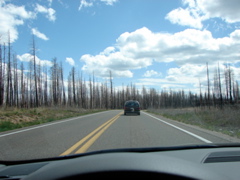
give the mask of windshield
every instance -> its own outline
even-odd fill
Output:
[[[169,1],[153,0],[58,0],[36,1],[0,0],[0,160],[20,160],[56,157],[108,149],[158,147],[203,144],[228,143],[239,142],[240,132],[239,90],[240,70],[240,0],[173,0]],[[129,108],[124,107],[127,101],[138,106]]]

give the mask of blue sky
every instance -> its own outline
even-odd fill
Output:
[[[235,80],[240,80],[239,68],[240,54],[240,0],[170,0],[166,1],[162,0],[30,0],[0,0],[0,24],[1,44],[7,41],[7,31],[11,34],[12,47],[19,60],[24,62],[26,67],[30,60],[29,55],[31,44],[32,35],[35,36],[37,48],[37,59],[50,68],[52,59],[56,57],[58,61],[63,63],[66,81],[69,72],[73,66],[84,75],[87,80],[93,72],[99,82],[105,81],[111,69],[114,80],[115,87],[135,83],[139,89],[144,85],[149,88],[153,87],[160,90],[165,88],[199,91],[199,81],[205,89],[206,81],[206,63],[208,61],[211,79],[213,79],[214,72],[219,62],[223,75],[224,64],[230,63],[234,72]]]

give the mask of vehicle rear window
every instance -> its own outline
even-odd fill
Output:
[[[127,102],[125,106],[134,106],[137,107],[135,106],[139,107],[139,103],[135,102]]]

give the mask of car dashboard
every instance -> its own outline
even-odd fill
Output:
[[[157,178],[190,179],[240,179],[240,173],[239,169],[240,165],[240,146],[234,146],[229,147],[225,146],[212,146],[189,146],[165,148],[145,148],[98,151],[94,152],[77,155],[59,157],[50,159],[32,160],[27,161],[5,162],[0,162],[0,180],[16,180],[21,179],[26,180],[35,179],[33,180],[44,179],[48,180],[57,179],[66,180],[64,179],[105,178],[109,179],[116,178],[130,178],[128,177],[153,179]]]

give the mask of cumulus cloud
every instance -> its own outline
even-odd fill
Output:
[[[8,31],[10,35],[10,42],[13,42],[18,39],[18,34],[17,27],[21,25],[23,25],[25,20],[35,18],[35,17],[34,13],[25,9],[25,6],[16,6],[10,3],[8,4],[4,2],[6,1],[0,1],[0,27],[1,41],[0,43],[7,42],[8,40]]]
[[[28,53],[24,53],[26,54],[18,55],[17,56],[17,57],[20,61],[27,62],[33,61],[34,58],[32,57],[34,56]],[[45,66],[52,66],[52,62],[48,60],[41,60],[39,57],[35,56],[36,60],[36,64],[38,65]]]
[[[198,85],[200,79],[206,79],[206,64],[199,65],[189,64],[185,64],[181,66],[176,68],[170,68],[167,73],[167,75],[165,78],[170,82],[182,84],[193,84]],[[212,66],[208,68],[212,70],[212,69],[216,67],[212,65]]]
[[[189,85],[189,84],[193,84],[194,86],[198,86],[199,84],[199,80],[207,79],[206,78],[206,64],[204,65],[197,65],[189,64],[185,64],[179,67],[173,68],[168,69],[166,76],[161,78],[157,78],[149,77],[141,79],[139,79],[142,83],[150,85],[155,85],[157,84],[163,87],[166,87],[166,84],[168,84],[168,87],[174,88],[174,87],[178,89],[179,87],[183,87]],[[211,69],[212,69],[216,66],[212,66],[208,68]]]
[[[199,29],[203,29],[203,25],[202,22],[208,19],[213,18],[220,18],[224,21],[228,23],[233,23],[240,22],[240,5],[239,0],[227,0],[229,1],[223,0],[182,0],[182,3],[185,8],[180,7],[176,9],[173,10],[167,14],[165,18],[174,24],[178,24],[183,26],[187,26]]]
[[[32,28],[32,34],[36,36],[41,39],[45,40],[49,40],[49,38],[44,34],[40,32],[39,32],[37,28]]]
[[[188,7],[187,9],[179,8],[177,9],[173,10],[166,15],[168,16],[164,17],[170,21],[170,22],[174,24],[178,24],[184,26],[195,27],[193,28],[201,29],[203,26],[202,22],[202,18],[196,13],[191,13],[195,11],[196,10],[190,10]]]
[[[37,13],[41,13],[46,14],[46,18],[50,21],[55,21],[56,19],[56,11],[54,9],[50,8],[48,8],[44,6],[37,4],[36,5],[35,10]]]
[[[153,87],[157,85],[158,89],[160,87],[161,89],[165,89],[170,90],[168,89],[176,90],[180,90],[186,88],[186,85],[182,84],[177,84],[176,82],[172,82],[165,78],[144,78],[142,79],[138,79],[138,83],[137,81],[136,85],[141,87],[144,86],[149,86]]]
[[[104,51],[100,53],[102,55],[106,55],[107,56],[114,52],[115,50],[115,48],[113,47],[107,47]]]
[[[163,89],[165,88],[175,90],[189,89],[193,92],[198,93],[200,92],[200,85],[203,93],[207,88],[208,84],[207,77],[207,65],[205,64],[200,65],[192,64],[184,64],[178,67],[168,69],[168,70],[165,77],[161,77],[157,78],[150,77],[139,79],[138,78],[138,83],[135,85],[143,86],[141,85],[156,86],[160,87]],[[208,66],[210,77],[210,86],[213,87],[214,83],[214,75],[218,66],[218,64],[212,64]],[[233,74],[235,79],[239,79],[240,77],[239,70],[240,72],[240,67],[236,67],[232,65],[231,68]],[[219,67],[222,80],[223,82],[224,80],[224,72],[226,68],[225,64],[223,63],[219,63]],[[222,88],[224,92],[224,85]]]
[[[114,47],[108,47],[97,55],[85,54],[79,59],[85,63],[82,69],[83,70],[90,73],[94,71],[98,76],[108,76],[110,70],[115,73],[115,76],[122,77],[133,77],[133,69],[139,69],[151,66],[153,62],[171,62],[173,61],[180,66],[187,64],[198,65],[205,65],[207,61],[210,64],[214,64],[218,62],[226,62],[230,60],[235,63],[240,61],[240,55],[239,51],[240,47],[240,30],[235,30],[227,36],[222,38],[214,38],[209,30],[205,30],[187,29],[173,34],[158,32],[151,32],[148,28],[144,27],[132,32],[126,32],[120,35],[117,39]],[[169,79],[174,79],[169,77]]]
[[[199,83],[200,81],[204,88],[207,84],[206,71],[206,64],[204,65],[185,64],[181,66],[176,68],[170,68],[167,72],[166,76],[165,77],[157,78],[150,77],[144,78],[138,80],[139,85],[142,84],[152,86],[157,86],[162,88],[163,89],[181,90],[183,89],[190,88],[192,92],[193,91],[199,92]],[[211,72],[217,67],[213,65],[208,67],[210,68]]]
[[[240,5],[239,0],[227,0],[229,1],[223,0],[198,0],[197,3],[198,6],[201,10],[203,12],[210,18],[215,18],[213,17],[221,18],[227,22],[230,23],[240,22],[240,13],[239,8],[240,10]]]
[[[149,66],[153,62],[149,59],[143,59],[145,58],[138,59],[134,59],[130,57],[125,56],[120,52],[113,52],[107,55],[103,52],[102,52],[98,55],[94,56],[87,54],[82,56],[80,60],[84,62],[85,64],[82,69],[83,70],[89,73],[94,72],[96,75],[104,77],[108,77],[109,76],[109,72],[111,69],[113,77],[133,77],[133,73],[129,70],[132,69],[140,69],[140,68]]]
[[[239,33],[240,30],[236,30],[226,37],[220,38],[214,38],[209,30],[205,30],[187,29],[183,31],[172,34],[166,33],[153,33],[148,29],[144,27],[135,31],[131,33],[125,33],[120,36],[117,40],[117,45],[121,53],[125,56],[130,57],[135,59],[142,58],[154,59],[160,62],[169,62],[174,61],[180,64],[189,62],[197,64],[200,63],[204,63],[207,61],[218,61],[239,60],[239,54],[237,50],[240,48]]]
[[[18,38],[19,33],[18,32],[18,26],[24,25],[27,20],[31,20],[36,18],[39,13],[47,14],[46,15],[47,19],[51,21],[55,21],[56,17],[55,10],[51,8],[47,8],[41,5],[37,4],[36,5],[33,11],[27,10],[26,9],[24,5],[20,6],[15,5],[7,1],[0,0],[0,32],[1,38],[0,43],[6,43],[8,40],[8,31],[10,35],[10,43],[15,42]],[[42,33],[41,33],[36,29],[38,28],[34,28],[31,30],[33,34],[42,39],[47,40],[48,40],[48,37]]]
[[[65,61],[71,65],[72,66],[76,65],[75,64],[75,62],[73,58],[67,57]]]

